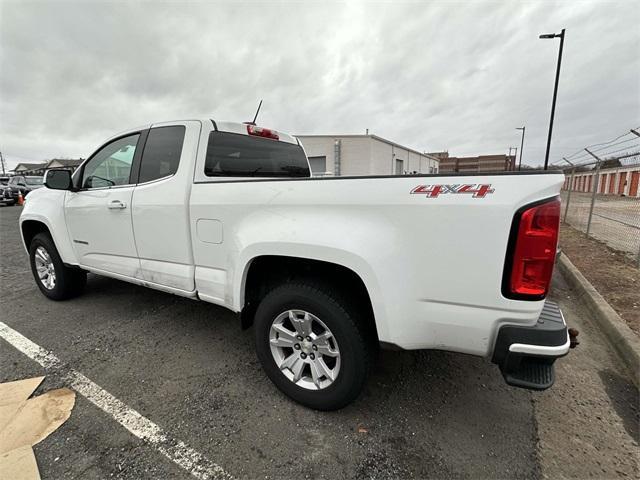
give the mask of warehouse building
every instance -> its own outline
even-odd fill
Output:
[[[486,155],[467,157],[450,157],[448,152],[437,152],[428,154],[440,159],[440,173],[452,173],[456,172],[465,173],[493,172],[498,171],[506,171],[515,169],[515,156],[502,154],[498,155]]]
[[[617,195],[640,198],[640,164],[622,166],[600,169],[597,176],[598,180],[597,189],[596,193],[604,195]],[[594,183],[596,178],[596,172],[592,170],[590,171],[580,171],[573,174],[565,172],[565,181],[562,189],[582,192],[592,192]]]
[[[438,159],[427,154],[409,148],[375,135],[367,134],[363,135],[297,135],[307,154],[314,176],[355,176],[378,175],[400,175],[420,173],[438,173],[439,167]]]

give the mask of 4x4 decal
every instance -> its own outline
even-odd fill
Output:
[[[473,198],[484,198],[488,194],[494,193],[494,189],[491,188],[491,184],[455,184],[451,185],[447,184],[437,184],[433,185],[420,185],[411,190],[410,194],[422,194],[426,196],[426,198],[435,198],[442,194],[472,194]]]

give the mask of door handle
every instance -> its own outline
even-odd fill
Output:
[[[126,203],[123,202],[119,200],[113,200],[108,204],[108,208],[111,209],[122,209],[126,208]]]

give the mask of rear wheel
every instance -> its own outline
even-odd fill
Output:
[[[53,300],[64,300],[79,295],[83,290],[86,283],[86,272],[78,269],[68,267],[64,265],[50,236],[46,233],[40,233],[35,236],[31,242],[29,251],[31,268],[36,283],[43,294],[47,297]]]
[[[310,281],[300,281],[279,286],[267,294],[258,307],[255,319],[256,347],[258,356],[267,375],[282,392],[303,405],[320,410],[334,410],[344,407],[358,396],[364,385],[374,351],[373,344],[358,310],[342,299],[338,293],[330,287]]]

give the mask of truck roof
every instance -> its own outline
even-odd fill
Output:
[[[111,137],[108,141],[133,131],[146,129],[154,127],[178,122],[195,121],[199,121],[204,125],[211,124],[216,131],[245,135],[249,136],[249,129],[250,125],[246,123],[215,120],[209,117],[192,117],[190,118],[176,119],[148,124],[143,125],[127,129]],[[285,142],[299,145],[297,138],[287,133],[260,125],[254,127],[260,130],[266,130],[277,136],[277,140]],[[257,135],[261,137],[266,135]],[[272,135],[270,138],[275,139]]]

